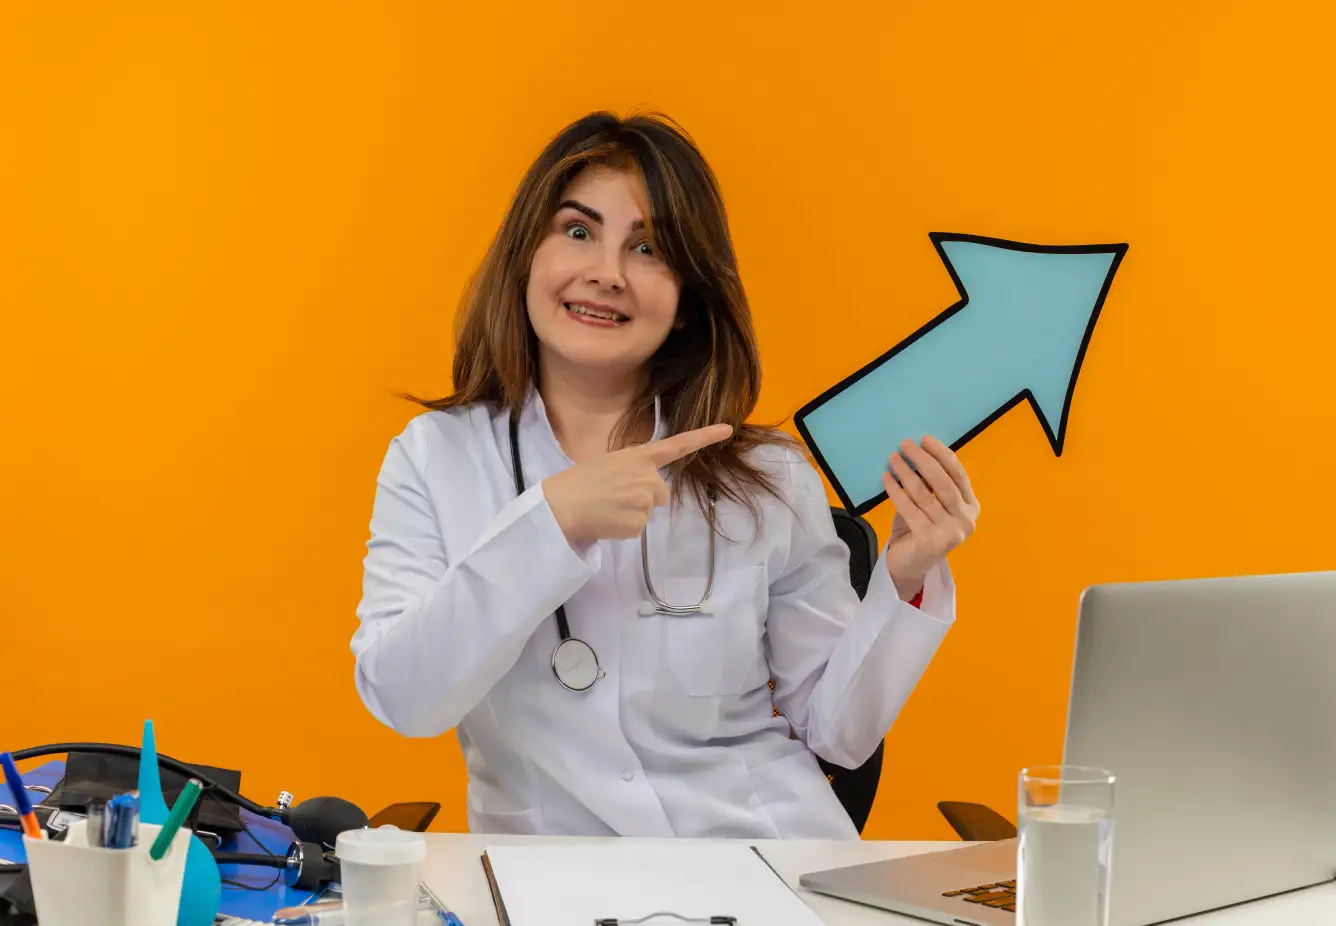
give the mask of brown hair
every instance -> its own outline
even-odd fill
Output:
[[[656,394],[670,434],[723,422],[734,426],[734,437],[673,463],[669,469],[676,498],[686,488],[703,504],[706,492],[744,504],[758,523],[757,491],[780,496],[769,475],[749,458],[749,451],[764,444],[797,443],[777,428],[744,423],[755,407],[760,387],[761,367],[748,304],[740,279],[721,195],[714,174],[688,134],[665,116],[653,112],[624,119],[598,111],[569,124],[545,148],[523,177],[497,235],[459,302],[453,368],[454,393],[438,400],[414,400],[431,409],[446,410],[482,401],[518,413],[537,375],[537,343],[524,303],[531,262],[557,208],[562,190],[584,168],[597,164],[634,170],[643,182],[650,206],[646,221],[657,251],[682,281],[678,312],[684,324],[675,328],[649,362],[648,384],[613,431],[612,446],[621,446],[630,428],[652,411]]]

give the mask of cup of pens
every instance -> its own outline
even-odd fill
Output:
[[[62,842],[25,835],[24,841],[38,921],[44,926],[176,926],[191,831],[182,826],[203,789],[199,780],[190,779],[163,825],[140,822],[137,793],[120,794],[103,804],[89,806],[85,820],[71,823]]]

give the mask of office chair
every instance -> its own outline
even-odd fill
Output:
[[[845,769],[818,757],[818,761],[838,798],[861,834],[870,813],[878,786],[884,758],[884,743],[879,743],[873,754],[863,765],[853,769]],[[841,508],[832,506],[831,510],[837,534],[850,551],[849,568],[850,580],[860,600],[866,595],[873,569],[878,561],[879,545],[875,531],[866,520]]]
[[[879,782],[884,756],[884,742],[876,750],[865,764],[856,769],[845,769],[817,758],[837,796],[861,833],[871,809]],[[861,600],[865,596],[880,550],[880,545],[875,531],[866,520],[839,507],[832,507],[831,511],[837,534],[850,550],[850,580]],[[1015,826],[985,805],[970,802],[942,801],[937,804],[938,809],[960,838],[966,841],[988,841],[1014,838],[1017,832]]]
[[[884,756],[884,743],[879,743],[871,757],[862,765],[854,769],[840,767],[818,756],[817,760],[838,799],[861,834],[871,810],[879,782]],[[865,596],[879,552],[879,545],[875,531],[863,518],[853,515],[841,508],[831,507],[837,534],[850,550],[849,566],[850,580],[860,600]],[[781,713],[776,707],[775,714],[780,717]]]
[[[1010,839],[1017,837],[1017,829],[1015,825],[987,806],[982,804],[967,802],[942,801],[937,804],[939,810],[960,838],[965,841],[989,841]]]
[[[384,825],[392,825],[402,830],[414,832],[425,832],[441,808],[440,802],[399,802],[391,805],[369,819],[368,827],[375,828]]]

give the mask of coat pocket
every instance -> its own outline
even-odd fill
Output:
[[[486,834],[543,835],[545,831],[543,814],[540,806],[509,812],[490,812],[479,809],[473,801],[469,801],[467,807],[470,832]]]
[[[768,598],[768,587],[763,566],[752,565],[717,571],[709,601],[710,611],[683,616],[656,614],[646,618],[662,621],[665,660],[671,675],[686,694],[695,697],[734,696],[766,684],[767,668],[762,642]],[[666,603],[676,605],[695,604],[704,590],[704,577],[663,578],[660,595]]]

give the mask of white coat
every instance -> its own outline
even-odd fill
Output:
[[[352,639],[358,693],[375,718],[406,736],[433,737],[456,728],[468,769],[467,816],[471,831],[499,833],[766,838],[859,838],[817,763],[816,755],[848,768],[863,763],[880,743],[954,620],[954,587],[944,562],[930,572],[919,609],[900,600],[881,562],[861,603],[848,580],[848,550],[835,533],[823,486],[814,468],[792,447],[758,451],[798,515],[772,497],[762,496],[762,529],[756,538],[746,509],[720,501],[714,591],[714,614],[682,617],[640,614],[646,595],[639,540],[597,542],[578,555],[566,541],[544,497],[540,481],[572,464],[556,440],[535,389],[519,418],[521,461],[528,489],[516,498],[508,440],[508,416],[479,406],[418,416],[391,442],[379,476],[371,521],[358,628]],[[648,525],[650,568],[656,591],[668,604],[694,604],[704,591],[708,533],[704,515],[689,501],[673,510],[657,507]],[[553,612],[564,601],[572,635],[592,645],[607,676],[583,693],[568,691],[554,677],[550,659],[559,639]],[[665,435],[656,409],[655,440]]]

